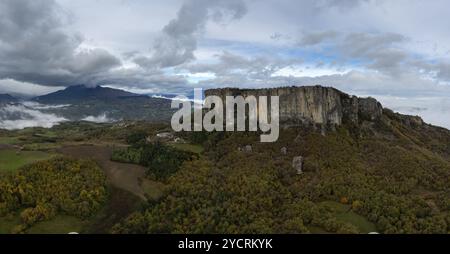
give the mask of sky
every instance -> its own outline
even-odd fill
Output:
[[[72,85],[107,86],[145,94],[190,94],[194,88],[232,87],[251,88],[311,85],[331,86],[350,94],[375,97],[385,106],[402,113],[420,115],[427,122],[450,128],[450,31],[447,19],[450,13],[450,1],[444,0],[252,0],[0,0],[0,92],[26,96],[42,95]]]

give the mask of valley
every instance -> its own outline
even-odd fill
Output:
[[[157,132],[166,130],[167,126],[139,123],[124,124],[107,124],[75,123],[70,128],[68,124],[49,130],[57,141],[48,146],[48,137],[34,134],[45,130],[37,129],[8,133],[6,152],[11,149],[11,145],[19,146],[31,138],[35,143],[26,143],[38,152],[92,160],[101,168],[108,182],[109,196],[103,206],[95,215],[81,219],[65,215],[58,215],[51,219],[40,222],[28,229],[27,233],[59,232],[63,231],[120,233],[145,232],[198,232],[263,232],[267,231],[324,233],[343,232],[396,232],[401,229],[414,232],[427,224],[414,224],[427,222],[431,227],[437,218],[446,218],[447,211],[444,203],[449,201],[445,178],[449,171],[438,171],[448,166],[448,157],[438,157],[432,152],[422,151],[418,163],[402,148],[388,148],[380,140],[358,139],[360,143],[357,147],[353,146],[353,138],[343,129],[325,136],[309,131],[284,131],[280,141],[271,145],[258,144],[256,134],[236,134],[223,136],[218,133],[192,137],[188,133],[179,135],[187,142],[183,144],[167,144],[178,149],[199,152],[201,157],[184,163],[181,169],[168,179],[155,180],[154,176],[147,176],[145,166],[110,161],[112,150],[130,147],[126,140],[130,132],[140,133],[140,130],[152,130],[147,134],[154,137]],[[304,173],[298,176],[290,169],[290,158],[297,154],[306,156]],[[0,229],[5,234],[22,220],[14,213],[1,218]],[[142,231],[130,226],[137,224],[147,225],[143,218],[144,214],[161,227]],[[415,143],[404,139],[413,133],[403,133],[395,144],[417,150]],[[167,206],[169,199],[190,212],[184,215],[179,214]],[[409,228],[405,228],[406,224],[389,224],[399,220],[409,224],[407,217],[402,217],[404,212],[415,218],[421,214]],[[179,219],[197,220],[194,214],[207,221],[184,224]],[[237,147],[252,144],[252,152],[239,152]],[[64,134],[69,128],[74,135],[77,128],[76,141]],[[373,210],[375,204],[383,204],[383,210]],[[395,220],[389,222],[396,211],[402,211]],[[358,146],[370,155],[361,157]],[[283,155],[278,151],[283,147],[287,147],[287,155]],[[377,154],[387,149],[391,152],[389,156]],[[283,225],[277,222],[277,218],[287,218]],[[435,167],[436,173],[427,172],[429,167]],[[189,144],[190,140],[195,140],[203,145]],[[255,224],[262,218],[267,218],[263,224]],[[220,219],[216,218],[213,214],[221,214]],[[423,197],[424,189],[429,193]]]
[[[302,104],[282,104],[283,120],[279,139],[273,143],[260,143],[258,132],[173,132],[167,123],[136,120],[101,123],[82,121],[67,121],[49,128],[35,127],[16,130],[0,130],[0,233],[138,233],[321,233],[448,233],[450,224],[450,134],[448,130],[427,124],[418,117],[401,115],[379,105],[376,101],[352,98],[337,91],[328,92],[328,88],[310,87],[303,91],[311,99],[310,90],[317,97]],[[286,92],[283,101],[296,100],[289,97],[294,93]],[[321,104],[336,105],[327,108]]]
[[[280,1],[230,0],[95,0],[0,0],[0,239],[0,244],[15,250],[25,246],[33,250],[86,252],[110,247],[119,252],[128,252],[133,248],[155,252],[159,249],[172,253],[185,251],[206,252],[264,251],[286,253],[310,248],[317,252],[355,251],[406,252],[408,248],[427,251],[443,246],[448,248],[450,229],[450,34],[448,24],[450,1],[388,0],[284,0]]]
[[[95,216],[86,220],[71,216],[59,215],[47,221],[40,222],[29,229],[26,233],[37,234],[79,232],[91,231],[91,227],[106,233],[103,228],[106,220],[115,222],[127,215],[141,203],[147,201],[147,194],[150,199],[159,197],[164,188],[164,184],[144,179],[144,167],[137,165],[114,162],[110,160],[113,147],[125,147],[128,145],[118,142],[105,142],[84,139],[81,141],[79,136],[76,141],[64,139],[58,130],[46,130],[39,128],[14,132],[16,136],[1,136],[0,141],[0,174],[12,172],[24,166],[59,156],[95,161],[101,168],[106,176],[110,190],[110,195],[103,209]],[[10,233],[21,221],[20,216],[14,213],[0,219],[0,234]],[[91,124],[85,123],[90,127],[101,129],[102,125]],[[54,138],[53,143],[47,143],[48,134]],[[85,135],[81,131],[78,135]],[[46,135],[40,133],[45,131]],[[31,139],[34,143],[29,143]]]

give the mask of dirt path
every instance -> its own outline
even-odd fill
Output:
[[[103,146],[98,146],[82,145],[80,146],[68,146],[58,150],[61,154],[74,157],[74,158],[87,159],[92,159],[97,162],[104,171],[109,182],[113,185],[119,188],[130,192],[144,200],[146,200],[143,190],[139,182],[139,179],[144,177],[145,172],[145,168],[137,165],[114,162],[110,160],[111,154],[111,148]]]
[[[0,144],[0,150],[14,149],[18,149],[19,147],[14,145],[6,144]]]

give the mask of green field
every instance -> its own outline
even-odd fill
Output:
[[[355,213],[351,210],[349,205],[345,205],[337,202],[331,201],[325,201],[320,203],[320,205],[325,206],[333,210],[337,219],[343,222],[349,223],[354,226],[358,229],[360,233],[376,232],[377,230],[374,224],[369,221],[364,217]]]
[[[144,179],[141,184],[146,196],[149,200],[157,200],[161,197],[162,197],[164,191],[165,185],[162,183],[146,179]]]
[[[59,144],[55,143],[30,143],[32,144],[27,144],[23,145],[23,149],[27,151],[45,151],[54,150],[61,147]]]
[[[80,232],[84,224],[82,220],[71,216],[59,215],[50,220],[37,223],[27,230],[26,233],[33,234],[66,234],[70,232]],[[19,215],[14,215],[0,218],[0,234],[11,234],[16,226],[18,226],[22,223]]]
[[[66,234],[72,232],[79,232],[82,230],[84,223],[83,221],[75,217],[69,216],[59,215],[54,218],[48,221],[40,222],[31,227],[26,233],[33,234]]]
[[[6,149],[4,150],[0,150],[0,171],[12,171],[16,170],[21,167],[34,162],[49,159],[55,155],[47,153],[38,151],[19,151],[12,149]]]
[[[330,233],[319,227],[314,226],[310,226],[308,227],[307,227],[311,234],[330,234]]]
[[[20,218],[17,214],[17,216],[13,216],[3,217],[0,218],[0,234],[10,234],[15,226],[19,225],[21,221],[20,222]]]
[[[0,137],[0,144],[14,145],[15,144],[19,143],[19,141],[20,141],[18,137]]]

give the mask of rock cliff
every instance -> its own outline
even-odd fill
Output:
[[[383,109],[380,103],[372,98],[359,98],[355,96],[351,96],[331,87],[313,86],[305,86],[301,87],[288,87],[260,89],[240,89],[234,88],[212,89],[205,91],[205,96],[215,95],[221,97],[225,103],[225,96],[254,96],[258,99],[258,96],[279,96],[280,108],[280,122],[286,124],[301,124],[307,123],[327,125],[340,125],[346,122],[358,123],[363,120],[367,120],[372,121],[380,118],[383,113]]]

